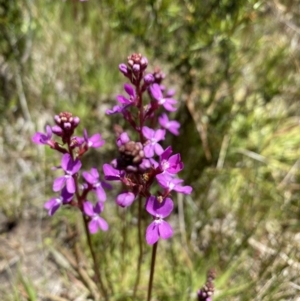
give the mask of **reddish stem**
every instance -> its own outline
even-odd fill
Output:
[[[151,299],[152,290],[154,274],[155,266],[156,254],[158,242],[156,242],[153,246],[152,252],[151,265],[150,277],[149,279],[148,292],[147,301],[150,301]]]

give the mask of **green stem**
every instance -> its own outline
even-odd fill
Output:
[[[143,255],[143,250],[142,231],[141,221],[142,207],[142,196],[139,196],[138,218],[138,236],[139,250],[139,254],[137,266],[137,274],[134,289],[133,296],[133,300],[135,300],[137,291],[137,288],[140,281],[141,267]]]
[[[122,241],[121,248],[122,254],[124,254],[126,253],[127,239],[127,225],[126,216],[126,212],[125,210],[120,213],[121,212],[117,210],[118,213],[121,221],[122,221]],[[126,270],[126,257],[124,256],[122,256],[121,261],[121,270],[123,276]]]
[[[150,277],[149,279],[148,292],[147,301],[149,301],[151,300],[151,296],[153,283],[154,274],[155,266],[156,254],[158,242],[156,242],[153,246],[152,252],[151,265]]]
[[[90,233],[88,227],[88,222],[84,215],[82,215],[84,223],[87,240],[89,249],[92,256],[95,274],[99,291],[103,294],[105,300],[107,301],[109,300],[108,295],[101,277],[99,264],[97,260],[97,259],[93,246]]]

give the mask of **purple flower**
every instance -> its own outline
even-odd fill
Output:
[[[64,171],[65,171],[65,175],[61,177],[59,177],[54,180],[53,187],[53,191],[60,191],[66,184],[66,188],[69,193],[74,193],[76,189],[74,180],[73,175],[77,173],[80,169],[82,164],[81,164],[80,160],[76,159],[77,160],[73,160],[69,153],[63,155],[61,162],[61,166]]]
[[[54,146],[54,142],[51,140],[52,136],[52,131],[50,126],[48,124],[46,127],[46,134],[39,132],[35,133],[32,138],[32,142],[39,145],[43,145],[48,144],[48,145],[53,147]]]
[[[167,114],[163,113],[158,119],[159,120],[159,124],[165,129],[169,130],[172,134],[176,135],[180,135],[179,134],[180,123],[178,121],[170,120],[168,118]]]
[[[176,154],[170,157],[171,153],[172,155],[172,149],[170,145],[161,155],[160,157],[160,161],[159,166],[162,171],[163,172],[167,171],[168,173],[175,174],[179,172],[183,169],[183,163],[181,160],[180,154]]]
[[[93,204],[88,201],[87,201],[83,203],[83,208],[84,212],[87,216],[91,217],[91,220],[88,225],[90,233],[93,234],[97,232],[100,228],[103,232],[108,230],[108,225],[106,221],[101,217],[99,215],[103,210],[105,205],[101,202],[97,202],[94,208]]]
[[[151,196],[147,199],[146,208],[147,212],[151,214],[154,218],[153,222],[147,227],[146,234],[146,240],[149,245],[152,245],[156,243],[160,237],[163,239],[168,239],[173,235],[173,231],[171,225],[162,219],[170,215],[172,211],[174,206],[173,202],[170,198],[166,198],[162,203],[158,202],[157,198],[155,196]]]
[[[109,164],[104,164],[103,166],[103,170],[105,177],[106,180],[111,181],[121,181],[124,175],[124,171],[121,171],[114,168]]]
[[[76,136],[72,136],[70,140],[70,146],[72,149],[82,146],[84,144],[85,140],[83,137]]]
[[[146,138],[150,141],[147,142],[149,143],[144,146],[145,157],[150,158],[154,156],[154,151],[157,155],[161,155],[163,151],[163,150],[162,146],[158,143],[159,141],[164,140],[165,136],[165,130],[160,129],[156,131],[145,126],[142,128],[142,132],[145,138]]]
[[[176,107],[173,106],[177,103],[177,101],[171,98],[164,98],[163,94],[159,85],[155,83],[154,83],[150,88],[151,95],[157,100],[158,104],[162,105],[167,111],[176,111]]]
[[[151,168],[152,164],[151,160],[150,162],[151,159],[145,159],[145,157],[139,165],[139,169],[142,171],[145,171]]]
[[[153,168],[156,169],[158,166],[159,168],[159,163],[155,160],[153,158],[149,158],[149,161]]]
[[[129,96],[129,99],[123,96],[124,95],[118,95],[117,98],[118,102],[119,100],[120,105],[114,106],[112,110],[110,109],[106,110],[106,114],[109,115],[122,112],[124,114],[127,108],[135,104],[136,99],[136,95],[134,90],[132,86],[128,84],[125,84],[124,87],[125,90]]]
[[[82,174],[83,177],[86,181],[88,183],[93,187],[93,190],[95,190],[97,197],[100,202],[104,202],[106,199],[106,194],[103,188],[104,185],[106,188],[110,188],[112,187],[108,184],[100,180],[99,174],[96,168],[92,168],[90,172],[91,173],[84,171]]]
[[[153,74],[149,73],[150,74],[146,74],[144,77],[144,82],[146,86],[147,84],[147,86],[152,84],[154,81],[155,80]]]
[[[89,149],[90,147],[94,148],[98,148],[104,145],[105,141],[104,141],[99,133],[95,134],[89,138],[88,135],[87,131],[88,130],[84,129],[84,139]]]
[[[125,193],[119,194],[116,199],[116,203],[120,206],[123,207],[127,207],[131,205],[135,199],[135,194],[131,192],[127,192]]]
[[[130,141],[130,139],[127,133],[126,132],[122,132],[117,139],[117,143],[116,141],[118,147],[119,147],[125,144]]]
[[[122,106],[117,105],[112,108],[114,109],[107,109],[106,112],[107,115],[111,115],[122,112],[123,108]]]
[[[52,198],[44,204],[44,208],[48,210],[48,215],[51,216],[58,210],[61,205],[70,202],[72,199],[74,194],[72,193],[70,193],[64,188],[62,191],[60,196]]]
[[[128,105],[130,106],[134,104],[136,100],[136,96],[134,88],[130,85],[129,84],[125,84],[124,87],[124,89],[127,93],[129,95],[129,99],[128,99],[122,95],[118,95],[117,98],[117,99],[120,103],[124,105]]]
[[[167,189],[168,192],[171,192],[173,190],[180,193],[187,194],[191,194],[192,190],[192,187],[190,186],[183,186],[180,184],[184,181],[181,179],[172,177],[172,176],[166,173],[162,173],[164,174],[160,174],[156,175],[156,178],[160,186],[166,189]]]
[[[175,95],[176,92],[174,88],[173,90],[172,88],[170,89],[165,93],[165,97],[168,97],[169,98]]]

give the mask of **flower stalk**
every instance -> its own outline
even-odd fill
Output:
[[[141,268],[143,256],[143,249],[142,230],[142,198],[143,197],[139,196],[138,207],[138,240],[139,250],[139,254],[137,262],[137,271],[135,283],[133,293],[133,299],[137,298],[136,297],[137,290],[140,280]]]
[[[148,288],[147,301],[151,301],[151,297],[152,293],[153,282],[155,267],[156,258],[156,254],[158,243],[157,241],[153,246],[152,249],[151,265],[149,281]]]
[[[100,272],[100,268],[94,248],[92,242],[91,237],[88,226],[88,221],[85,215],[84,214],[82,215],[83,219],[84,227],[89,249],[92,257],[97,286],[100,293],[104,298],[107,301],[109,301],[108,294],[103,282],[102,279]]]

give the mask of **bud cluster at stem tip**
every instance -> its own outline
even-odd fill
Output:
[[[216,274],[214,269],[212,269],[208,271],[207,275],[207,279],[205,284],[199,291],[198,289],[197,295],[198,301],[212,301],[212,297],[214,293],[214,279],[216,278]]]

